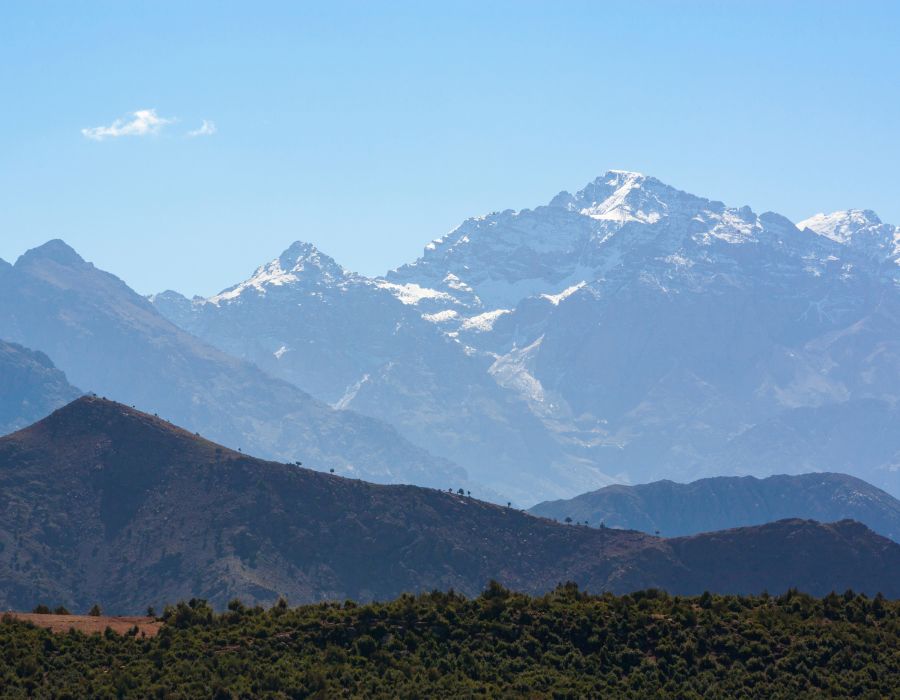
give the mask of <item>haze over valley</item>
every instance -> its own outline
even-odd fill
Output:
[[[897,197],[900,5],[880,2],[547,2],[361,3],[222,2],[12,3],[0,5],[0,81],[8,98],[0,118],[0,697],[232,700],[306,698],[886,698],[900,695],[900,203]]]

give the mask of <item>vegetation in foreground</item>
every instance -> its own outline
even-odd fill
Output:
[[[509,697],[556,698],[605,697],[760,698],[848,697],[877,698],[896,696],[900,686],[900,602],[847,593],[818,599],[793,591],[780,596],[725,596],[675,597],[653,590],[622,596],[584,594],[570,583],[541,598],[520,595],[493,584],[476,599],[438,592],[367,605],[328,603],[290,608],[282,601],[271,609],[247,608],[235,601],[220,615],[199,599],[165,609],[163,630],[154,638],[114,634],[55,633],[6,617],[0,625],[0,688],[4,697],[102,698]]]

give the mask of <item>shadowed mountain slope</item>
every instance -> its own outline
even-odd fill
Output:
[[[247,601],[271,602],[280,594],[294,601],[389,598],[401,592],[451,588],[474,595],[492,578],[510,587],[531,592],[544,591],[567,579],[593,590],[625,591],[662,585],[676,592],[777,590],[790,584],[817,594],[845,588],[900,596],[900,546],[850,521],[828,525],[796,520],[681,540],[664,540],[636,532],[560,525],[528,514],[437,490],[403,486],[380,486],[250,457],[228,450],[154,417],[103,399],[83,397],[29,428],[0,439],[0,606],[26,608],[36,601],[56,601],[78,610],[98,600],[110,614],[132,612],[153,604],[199,596],[221,605],[236,595]]]
[[[42,418],[57,408],[73,400],[82,393],[68,382],[64,373],[57,369],[45,354],[18,345],[0,340],[0,436],[26,426]]]

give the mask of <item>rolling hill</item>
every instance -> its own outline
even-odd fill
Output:
[[[832,473],[811,473],[799,475],[781,475],[760,479],[753,477],[715,477],[684,484],[667,481],[632,486],[615,485],[565,500],[542,502],[529,510],[533,514],[563,521],[567,518],[597,526],[604,522],[605,526],[631,529],[672,537],[750,525],[756,525],[787,518],[806,518],[826,522],[848,519],[858,520],[876,532],[900,542],[900,501],[884,491],[852,476]]]
[[[405,591],[452,589],[474,595],[491,579],[524,592],[542,592],[570,579],[595,592],[665,587],[674,593],[771,591],[793,585],[817,594],[845,588],[900,597],[900,546],[851,521],[827,524],[796,520],[669,541],[633,531],[568,526],[445,491],[408,486],[382,486],[274,462],[266,462],[227,449],[155,417],[98,397],[82,397],[32,426],[0,439],[0,606],[27,610],[39,600],[78,610],[98,601],[110,614],[140,612],[148,605],[200,596],[220,607],[236,596],[248,602],[271,602],[282,595],[294,601],[387,599]]]

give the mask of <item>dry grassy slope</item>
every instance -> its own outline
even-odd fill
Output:
[[[43,627],[57,633],[65,633],[72,629],[86,634],[103,633],[108,628],[120,634],[125,634],[134,627],[138,627],[138,636],[156,637],[163,624],[152,617],[142,616],[102,616],[43,614],[12,612],[4,614],[21,621],[31,623],[39,627]]]
[[[271,602],[280,594],[297,603],[325,598],[384,599],[406,591],[452,588],[474,594],[492,577],[513,588],[536,593],[571,579],[594,591],[664,586],[678,592],[775,589],[792,585],[817,593],[848,587],[899,596],[900,547],[851,522],[824,527],[807,521],[783,521],[765,529],[751,528],[680,540],[663,540],[635,532],[565,526],[505,508],[435,490],[402,486],[380,486],[253,458],[228,450],[144,413],[102,399],[83,397],[29,428],[0,440],[0,607],[28,609],[38,602],[80,609],[96,601],[111,613],[132,613],[154,605],[199,595],[221,605],[236,596],[248,601]],[[823,556],[799,556],[812,546]]]

